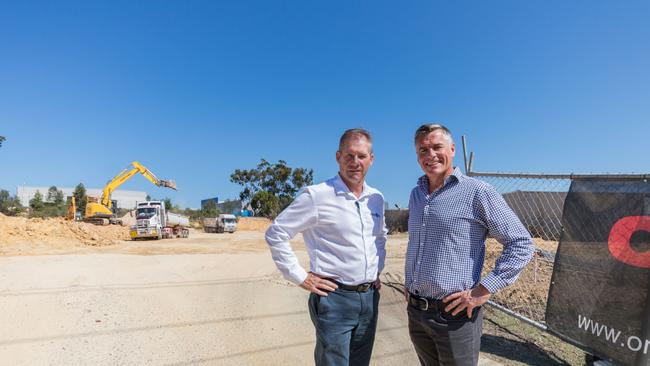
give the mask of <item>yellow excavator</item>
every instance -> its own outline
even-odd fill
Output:
[[[89,222],[99,225],[117,224],[121,224],[121,219],[116,218],[116,207],[115,202],[111,200],[111,196],[112,192],[136,174],[140,173],[147,179],[157,186],[169,188],[176,190],[176,183],[172,180],[163,180],[159,179],[148,169],[138,162],[133,161],[129,168],[125,169],[111,180],[107,184],[103,189],[101,199],[90,197],[88,199],[83,220]],[[71,204],[74,204],[74,200],[72,200]]]

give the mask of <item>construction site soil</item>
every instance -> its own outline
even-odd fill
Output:
[[[178,239],[131,241],[129,237],[129,225],[115,225],[99,226],[87,223],[67,220],[60,218],[38,218],[10,217],[0,214],[0,255],[5,256],[71,254],[98,252],[136,254],[174,254],[205,253],[236,253],[265,250],[266,244],[259,233],[265,231],[270,224],[269,219],[259,218],[241,218],[238,224],[238,232],[234,234],[206,234],[197,229],[191,229],[190,239]],[[128,213],[123,219],[128,217]]]
[[[259,218],[240,218],[237,231],[233,234],[225,233],[219,234],[205,233],[199,229],[191,229],[189,238],[158,240],[130,241],[128,233],[128,225],[97,226],[81,222],[68,221],[60,218],[34,219],[19,217],[8,217],[0,214],[0,256],[4,258],[48,255],[107,254],[129,254],[143,256],[160,255],[161,259],[170,255],[195,254],[224,254],[223,258],[257,258],[243,266],[253,268],[268,266],[271,261],[263,233],[270,224],[270,220]],[[493,349],[482,356],[507,364],[574,364],[581,360],[582,354],[579,350],[569,349],[566,353],[558,352],[561,342],[550,341],[542,347],[533,346],[525,337],[531,331],[525,330],[517,332],[519,325],[510,325],[506,331],[495,320],[486,322],[486,333]],[[517,283],[494,297],[495,301],[509,308],[523,313],[536,320],[542,320],[552,270],[552,266],[536,257],[528,266]],[[404,258],[408,241],[408,234],[401,233],[390,236],[388,241],[386,267],[382,275],[382,282],[389,288],[401,294],[403,287]],[[503,247],[490,238],[486,244],[486,268],[491,268]],[[298,236],[290,243],[303,262],[307,258],[302,237]],[[556,251],[558,243],[536,239],[535,243],[538,248],[551,253]],[[266,280],[275,285],[293,287],[279,275],[276,270]],[[506,352],[499,346],[505,341],[511,349]],[[511,338],[516,333],[523,334],[510,339],[503,338],[505,333]],[[499,315],[488,315],[488,319],[497,319]],[[237,271],[236,267],[228,268],[226,272]],[[529,354],[534,355],[535,359],[522,357]],[[401,303],[400,296],[396,296],[393,300]],[[394,314],[401,316],[401,310]],[[404,347],[409,347],[407,339]],[[397,310],[405,306],[404,302]]]

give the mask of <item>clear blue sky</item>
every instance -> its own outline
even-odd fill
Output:
[[[650,91],[650,2],[646,1],[297,1],[164,1],[4,2],[0,7],[0,134],[8,137],[0,151],[0,186],[14,193],[18,184],[99,187],[133,160],[140,161],[161,177],[177,180],[178,193],[153,186],[142,177],[135,177],[120,188],[147,191],[154,197],[168,196],[183,207],[198,207],[202,197],[237,198],[240,187],[228,181],[234,168],[253,168],[261,158],[314,169],[315,181],[325,180],[338,172],[334,156],[339,135],[347,128],[362,126],[374,133],[376,159],[367,181],[384,192],[387,201],[404,205],[420,172],[412,143],[413,132],[421,123],[439,121],[449,126],[458,139],[465,134],[475,155],[475,170],[560,173],[650,173]],[[460,150],[455,163],[462,165]]]

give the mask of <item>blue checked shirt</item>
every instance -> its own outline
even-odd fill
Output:
[[[428,178],[422,175],[416,187],[412,190],[409,203],[409,220],[408,224],[409,240],[405,265],[405,285],[410,293],[429,298],[441,299],[450,294],[475,287],[479,282],[492,293],[512,284],[533,255],[534,247],[530,235],[499,193],[491,185],[462,174],[457,167],[446,179],[442,187],[428,195]],[[485,240],[488,235],[492,236],[505,247],[497,260],[494,270],[481,279],[481,275],[485,254]]]

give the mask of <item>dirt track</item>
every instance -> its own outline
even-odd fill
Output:
[[[0,337],[0,360],[13,365],[143,365],[304,365],[312,363],[314,336],[306,305],[307,293],[283,280],[273,265],[261,232],[241,231],[231,234],[209,234],[193,231],[190,238],[158,241],[123,241],[107,246],[72,246],[49,249],[43,245],[29,245],[16,256],[0,256],[0,308],[11,310],[0,313],[3,331]],[[383,286],[380,318],[372,365],[416,365],[417,360],[408,337],[403,297],[389,286]],[[390,241],[388,251],[396,255],[388,259],[385,281],[398,280],[389,269],[399,271],[403,264],[401,250],[406,238],[402,236]],[[301,239],[297,237],[294,246],[305,267],[307,259]],[[16,251],[20,244],[3,247]],[[493,364],[484,358],[481,364]]]

